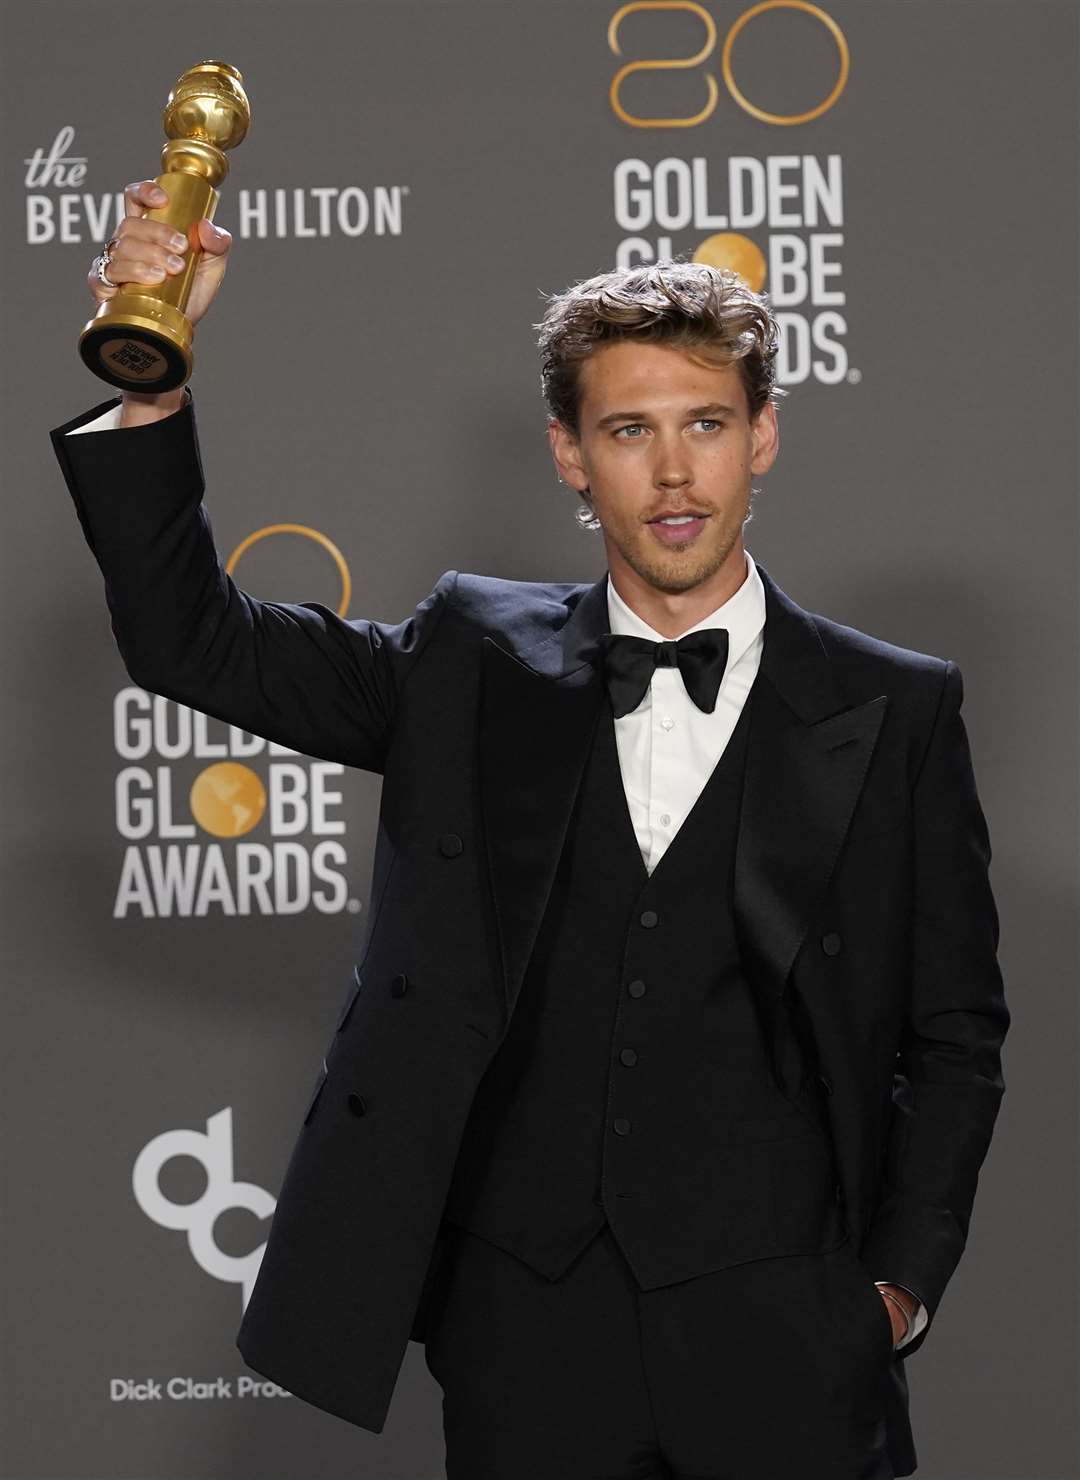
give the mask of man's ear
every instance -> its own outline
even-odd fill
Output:
[[[751,474],[758,475],[767,473],[775,462],[779,449],[779,429],[775,406],[768,401],[761,409],[751,423],[753,449],[751,465]]]
[[[583,495],[589,489],[589,478],[581,459],[580,443],[571,431],[561,422],[553,418],[548,421],[547,430],[551,452],[559,477]]]

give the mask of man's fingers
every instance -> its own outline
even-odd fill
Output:
[[[124,192],[126,216],[143,216],[146,211],[158,208],[166,204],[168,198],[165,192],[152,180],[143,180],[126,186]]]
[[[169,276],[185,271],[191,259],[190,252],[201,253],[205,259],[197,263],[186,311],[193,324],[199,321],[208,309],[223,279],[233,238],[230,232],[203,217],[185,235],[165,222],[149,219],[147,213],[166,204],[169,196],[152,179],[130,183],[124,190],[125,214],[118,226],[108,268],[111,285],[98,280],[96,257],[87,278],[92,295],[99,304],[107,300],[121,283],[163,284]]]

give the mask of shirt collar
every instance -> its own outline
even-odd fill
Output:
[[[703,628],[721,626],[728,630],[728,671],[739,660],[765,626],[766,607],[764,587],[750,552],[744,548],[748,574],[741,585],[721,606],[679,635],[683,636]],[[666,640],[662,634],[654,630],[620,597],[613,584],[609,572],[606,586],[609,623],[611,633],[632,635],[656,641]]]

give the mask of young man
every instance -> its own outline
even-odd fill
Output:
[[[595,584],[513,582],[448,570],[405,622],[344,621],[322,606],[258,602],[220,569],[205,508],[192,398],[185,395],[106,402],[50,434],[87,537],[103,573],[119,649],[135,683],[299,750],[384,776],[368,933],[299,1133],[237,1344],[250,1365],[308,1401],[379,1433],[410,1334],[442,1387],[448,1480],[781,1480],[883,1480],[915,1470],[904,1363],[922,1344],[964,1247],[977,1182],[1003,1092],[999,1051],[1009,1023],[999,968],[988,833],[974,783],[956,663],[897,647],[798,607],[742,545],[753,481],[777,456],[775,325],[764,302],[730,273],[675,263],[594,277],[552,300],[539,328],[553,459],[603,540],[608,570]],[[110,254],[116,282],[166,264],[165,228],[143,220],[153,186],[129,187],[129,214]],[[205,313],[223,274],[230,241],[202,223],[194,315]]]

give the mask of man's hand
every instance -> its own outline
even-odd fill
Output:
[[[149,220],[149,212],[167,205],[169,195],[152,179],[132,183],[125,188],[125,216],[118,226],[108,271],[112,285],[99,281],[96,256],[87,277],[88,288],[97,305],[109,302],[120,290],[121,285],[155,284],[185,271],[191,250],[199,253],[185,312],[193,326],[201,320],[216,295],[226,271],[233,236],[203,217],[192,224],[186,238],[164,222]],[[175,413],[183,405],[184,387],[155,394],[127,389],[123,391],[120,428],[144,425]]]
[[[167,205],[169,196],[151,179],[129,184],[125,189],[125,216],[118,226],[108,274],[114,286],[101,283],[96,274],[96,258],[87,278],[88,289],[97,304],[107,302],[117,294],[120,284],[158,283],[185,270],[187,254],[193,248],[200,253],[184,314],[194,326],[206,313],[225,275],[232,235],[203,218],[193,223],[186,239],[165,223],[147,219],[151,210]]]
[[[894,1346],[903,1338],[917,1307],[918,1302],[907,1290],[892,1284],[879,1285],[882,1299],[888,1311],[892,1328]],[[885,1297],[885,1289],[902,1304],[910,1319],[906,1322],[891,1300]]]

